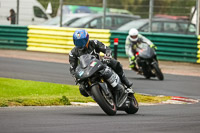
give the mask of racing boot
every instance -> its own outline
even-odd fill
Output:
[[[136,72],[138,72],[139,71],[137,67],[132,67],[131,69]]]
[[[127,97],[128,94],[126,93],[124,87],[122,85],[118,84],[115,88],[116,89],[115,94],[116,98],[115,96],[116,99],[115,99],[117,107],[121,107],[124,102],[126,101]]]
[[[132,70],[138,72],[138,68],[136,67],[136,63],[132,63],[129,65]]]
[[[116,97],[115,98],[117,99],[115,99],[117,103],[116,103],[119,108],[125,101],[127,97],[127,92],[125,92],[125,87],[122,85],[118,83],[120,83],[120,79],[118,78],[120,78],[114,71],[113,72],[111,68],[107,67],[106,67],[104,71],[102,73],[103,76],[110,85],[114,88]],[[133,85],[128,82],[129,84],[128,83],[127,87],[131,87]],[[125,78],[122,79],[126,79],[128,81],[124,75]]]
[[[129,82],[124,73],[122,74],[124,75],[120,76],[121,82],[125,85],[126,85],[127,88],[129,88],[134,84],[130,82]]]

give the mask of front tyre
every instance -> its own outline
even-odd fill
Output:
[[[91,90],[92,96],[93,94],[94,99],[106,114],[111,116],[116,114],[117,111],[116,106],[113,99],[109,99],[102,90],[99,85],[95,85],[93,86],[92,86]]]
[[[153,63],[152,65],[154,70],[155,68],[155,73],[157,77],[159,80],[163,80],[164,78],[163,74],[158,66],[158,64],[157,63]]]
[[[138,102],[137,101],[134,95],[135,94],[129,94],[128,98],[130,102],[129,106],[125,109],[125,112],[128,114],[136,114],[134,113],[138,112],[139,108]]]

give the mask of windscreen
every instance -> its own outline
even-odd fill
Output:
[[[144,43],[142,43],[138,46],[140,49],[147,50],[148,46],[148,44]]]
[[[155,54],[153,49],[149,47],[149,45],[145,43],[142,43],[138,46],[137,51],[139,52],[139,56],[146,59],[149,58],[150,58]]]
[[[93,58],[95,57],[89,54],[85,54],[85,55],[80,56],[79,60],[80,62],[80,64],[82,68],[86,68],[89,64],[92,58]]]

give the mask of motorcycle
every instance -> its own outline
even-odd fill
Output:
[[[122,84],[118,75],[113,71],[112,75],[109,79],[109,81],[113,80],[112,84],[106,80],[103,74],[107,68],[111,70],[111,68],[101,61],[94,56],[89,54],[86,54],[79,57],[79,64],[76,69],[75,73],[76,83],[82,85],[85,92],[83,93],[86,93],[96,101],[96,102],[107,115],[115,115],[118,110],[123,111],[124,111],[129,114],[135,114],[138,110],[139,108],[138,103],[136,99],[132,90],[124,88],[126,86]],[[119,95],[116,91],[116,89],[118,89],[122,90],[120,94],[123,93],[123,98],[119,97]]]
[[[164,80],[164,77],[162,71],[160,70],[156,56],[156,53],[154,49],[149,46],[149,45],[145,43],[141,43],[136,49],[136,63],[138,67],[138,73],[145,76],[146,79],[150,79],[152,77],[156,77],[160,80]]]

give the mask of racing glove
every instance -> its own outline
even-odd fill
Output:
[[[108,58],[112,58],[112,55],[111,51],[106,51],[105,57]]]
[[[132,56],[131,59],[133,61],[135,61],[135,56]]]
[[[153,44],[151,44],[150,47],[156,50],[157,50],[157,47]]]
[[[112,56],[110,51],[106,51],[106,53],[104,55],[103,62],[108,63],[110,63],[110,59],[111,61]]]

